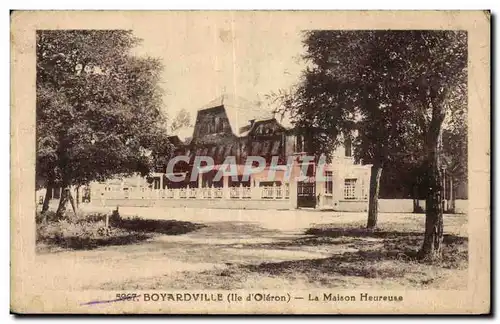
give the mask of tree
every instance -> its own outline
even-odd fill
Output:
[[[336,138],[340,134],[357,134],[354,141],[356,158],[373,164],[370,185],[370,197],[367,227],[372,228],[376,226],[379,183],[383,166],[395,156],[407,152],[409,157],[421,157],[423,165],[425,183],[428,187],[426,198],[426,221],[425,238],[420,254],[422,258],[433,259],[440,256],[443,236],[441,162],[441,138],[443,122],[447,114],[454,107],[466,105],[467,47],[467,37],[465,32],[457,31],[307,31],[305,35],[304,43],[306,51],[304,58],[309,63],[298,86],[292,92],[281,96],[285,109],[292,112],[292,117],[298,125],[311,130],[313,140],[317,142],[315,148],[329,153],[338,142]]]
[[[426,220],[424,241],[419,254],[421,258],[430,260],[439,259],[442,254],[443,228],[443,181],[442,142],[443,124],[448,114],[451,120],[457,122],[461,114],[454,114],[459,106],[463,108],[467,106],[467,34],[462,31],[424,31],[415,33],[415,47],[411,54],[412,65],[413,69],[409,74],[414,92],[414,107],[419,114],[417,119],[423,131],[424,150],[428,189],[426,201]],[[448,124],[453,125],[452,121]]]
[[[176,117],[172,120],[170,128],[170,132],[172,133],[181,128],[186,127],[190,127],[192,126],[190,113],[185,110],[186,109],[182,109],[177,113]]]
[[[74,203],[70,188],[94,181],[103,181],[111,177],[139,172],[144,175],[149,172],[156,158],[168,154],[169,149],[166,131],[160,126],[165,122],[161,112],[161,94],[158,85],[161,69],[160,61],[152,58],[141,58],[130,55],[130,51],[139,41],[130,31],[116,30],[58,30],[54,31],[37,31],[37,104],[37,178],[46,180],[47,187],[57,185],[63,188],[57,214],[63,216],[68,202]],[[165,144],[161,148],[158,143]]]
[[[312,141],[311,148],[327,154],[335,149],[341,138],[351,138],[354,148],[354,156],[356,160],[372,164],[370,183],[369,205],[367,227],[374,228],[377,223],[379,187],[383,169],[395,152],[402,152],[406,143],[405,138],[418,132],[418,125],[410,122],[414,113],[408,106],[407,85],[400,82],[403,72],[400,65],[396,60],[400,47],[408,43],[405,33],[381,31],[307,31],[305,35],[304,42],[306,53],[304,57],[308,64],[300,82],[292,92],[278,95],[286,110],[291,111],[292,118],[298,127],[308,133]]]

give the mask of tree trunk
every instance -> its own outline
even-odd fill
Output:
[[[428,151],[427,161],[429,180],[429,185],[426,200],[426,217],[424,241],[421,249],[419,253],[419,258],[432,261],[441,258],[442,254],[443,230],[443,206],[442,177],[442,171],[440,167],[439,154],[440,128],[432,137],[432,133],[427,141]]]
[[[59,201],[58,210],[57,208],[56,214],[57,218],[63,218],[65,214],[66,210],[66,207],[69,200],[69,191],[65,189],[68,189],[64,187],[63,187],[61,191],[61,195]]]
[[[382,165],[379,163],[374,163],[371,169],[370,183],[369,202],[368,216],[367,227],[368,229],[372,229],[376,227],[377,223],[378,211],[378,201],[380,184],[380,180],[382,172]]]
[[[79,184],[76,188],[76,209],[80,208],[79,207],[80,199],[80,186]]]
[[[53,186],[52,181],[47,181],[47,185],[46,192],[43,203],[41,213],[44,214],[49,210],[49,206],[50,200],[52,197]]]
[[[71,190],[69,190],[69,200],[71,204],[73,211],[73,212],[76,217],[76,207],[75,202],[73,196],[71,192]]]
[[[447,192],[446,183],[446,169],[443,169],[442,172],[441,176],[442,190],[442,197],[443,213],[447,212],[448,210]]]
[[[421,209],[420,210],[420,205],[419,194],[417,185],[414,185],[413,188],[413,213],[419,213]]]
[[[56,214],[57,218],[63,218],[65,215],[66,210],[68,202],[70,202],[74,213],[76,216],[76,212],[75,203],[71,192],[70,185],[64,185],[63,188],[60,199],[58,207]]]

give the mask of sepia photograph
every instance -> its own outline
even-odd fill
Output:
[[[271,11],[17,12],[12,15],[12,122],[20,125],[13,138],[12,172],[12,312],[19,313],[307,314],[420,313],[477,314],[489,312],[489,211],[489,12],[276,12]]]

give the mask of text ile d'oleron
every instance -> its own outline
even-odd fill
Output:
[[[293,296],[288,293],[284,293],[277,294],[265,292],[261,293],[170,293],[116,294],[117,301],[167,302],[226,302],[230,303],[247,302],[283,302],[288,303],[294,300],[302,300],[312,302],[399,302],[403,301],[403,296],[399,295],[381,295],[369,293],[348,294],[330,293],[321,293],[302,295],[295,295]]]

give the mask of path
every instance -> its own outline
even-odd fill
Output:
[[[346,246],[332,244],[319,246],[290,244],[286,243],[305,237],[304,230],[315,224],[364,222],[366,215],[362,213],[342,213],[307,211],[207,210],[160,210],[152,208],[121,208],[120,212],[124,217],[135,215],[152,219],[174,219],[199,223],[203,223],[206,227],[187,234],[174,236],[162,235],[138,244],[123,246],[110,246],[88,251],[69,251],[37,255],[37,262],[40,278],[45,284],[45,289],[114,289],[112,290],[154,288],[166,280],[170,281],[182,274],[181,279],[186,279],[184,274],[189,273],[194,276],[198,273],[215,270],[221,271],[235,265],[256,265],[266,262],[276,262],[294,260],[327,258],[333,254],[343,252]],[[409,219],[417,226],[423,226],[424,215],[380,214],[380,220],[401,218],[401,222],[408,223]],[[460,224],[448,229],[459,233],[466,231],[466,225]]]

